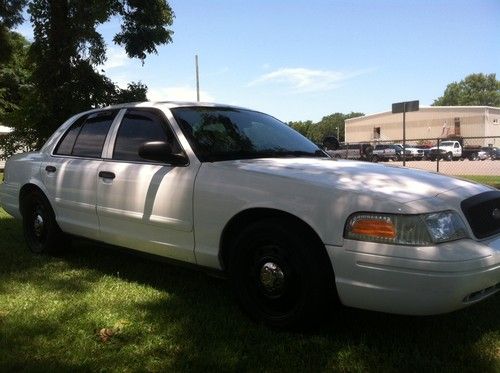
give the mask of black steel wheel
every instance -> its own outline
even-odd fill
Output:
[[[229,265],[229,273],[235,295],[241,307],[249,316],[270,326],[285,329],[299,329],[312,326],[320,320],[326,309],[334,289],[334,276],[326,251],[321,255],[324,249],[302,234],[300,227],[273,219],[268,219],[251,225],[243,231],[235,243]]]
[[[23,229],[26,242],[28,247],[33,253],[40,254],[54,253],[58,250],[62,243],[63,234],[56,222],[54,213],[47,198],[39,190],[31,190],[22,198],[21,205],[23,220]]]

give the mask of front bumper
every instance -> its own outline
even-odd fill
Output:
[[[468,239],[456,241],[432,247],[410,247],[345,240],[344,247],[326,246],[335,272],[338,295],[342,303],[347,306],[391,313],[414,315],[427,315],[444,313],[459,309],[478,302],[500,291],[500,235],[493,239],[479,242]]]

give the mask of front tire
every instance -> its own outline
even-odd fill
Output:
[[[270,326],[282,329],[300,329],[309,327],[321,320],[329,302],[334,281],[333,271],[325,250],[296,223],[274,219],[267,219],[248,226],[240,235],[233,247],[229,265],[229,273],[233,289],[241,307],[249,316]]]
[[[22,199],[21,204],[22,204],[23,230],[26,242],[29,250],[36,254],[48,254],[57,252],[63,241],[63,234],[56,222],[54,213],[49,202],[43,193],[37,190],[33,190],[28,192]]]

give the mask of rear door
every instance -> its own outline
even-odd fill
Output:
[[[139,156],[139,147],[146,142],[157,141],[167,141],[179,154],[183,151],[163,113],[155,109],[135,108],[127,110],[121,122],[110,139],[110,148],[106,157],[98,168],[97,197],[97,208],[100,224],[101,239],[109,243],[189,262],[194,262],[193,203],[194,182],[199,166],[198,162],[181,166],[173,166],[144,159]]]
[[[76,120],[63,136],[55,148],[49,160],[42,165],[43,180],[60,226],[65,232],[87,237],[97,238],[99,227],[96,209],[96,202],[97,176],[99,167],[102,161],[102,154],[106,138],[113,121],[117,117],[118,110],[109,110],[86,115]]]

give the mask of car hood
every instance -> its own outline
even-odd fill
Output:
[[[433,197],[451,190],[458,190],[461,199],[491,189],[482,185],[434,173],[401,167],[357,161],[307,158],[275,158],[271,159],[240,160],[220,162],[219,165],[223,167],[234,167],[244,173],[266,174],[273,178],[288,179],[288,182],[297,182],[311,184],[316,186],[337,189],[359,194],[370,195],[400,203],[407,203],[426,198]]]

